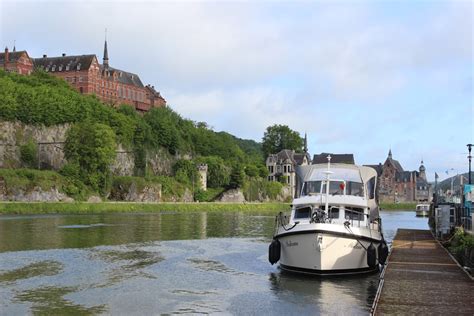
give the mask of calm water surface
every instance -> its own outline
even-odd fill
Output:
[[[278,314],[282,315],[311,314],[363,315],[368,313],[378,286],[378,275],[332,278],[305,277],[284,273],[267,262],[267,252],[274,225],[274,216],[262,216],[245,213],[187,213],[173,212],[153,214],[52,215],[44,216],[0,216],[0,315],[33,314],[109,314],[126,315],[159,314],[234,314],[257,315]],[[386,239],[391,241],[398,227],[427,229],[427,219],[415,217],[414,211],[388,211],[382,213]]]

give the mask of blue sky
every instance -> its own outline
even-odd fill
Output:
[[[0,44],[11,46],[16,39],[17,49],[27,49],[31,56],[96,53],[101,61],[105,28],[107,27],[110,65],[139,74],[143,82],[152,84],[163,94],[170,106],[185,117],[198,121],[205,121],[217,131],[225,130],[239,137],[260,141],[267,126],[274,124],[285,124],[303,134],[308,132],[310,153],[330,152],[354,153],[358,164],[384,163],[389,148],[407,171],[417,169],[422,158],[426,166],[429,180],[433,180],[435,171],[443,178],[446,170],[455,169],[449,173],[467,171],[466,144],[474,142],[473,65],[473,3],[469,1],[257,1],[121,1],[115,2],[93,1],[18,1],[0,0]]]

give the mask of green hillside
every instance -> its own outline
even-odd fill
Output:
[[[66,142],[65,153],[69,163],[61,172],[66,175],[78,178],[95,190],[103,191],[107,183],[107,165],[110,161],[114,146],[119,142],[134,152],[136,165],[136,176],[147,176],[145,159],[147,151],[162,147],[177,157],[193,157],[192,161],[178,161],[174,168],[175,179],[186,185],[190,183],[195,175],[195,164],[204,162],[209,165],[209,187],[234,187],[241,186],[247,177],[266,177],[266,172],[261,144],[251,140],[243,140],[225,132],[216,132],[209,128],[207,124],[183,118],[169,107],[153,109],[144,115],[140,115],[129,105],[120,105],[117,109],[105,104],[93,95],[83,95],[77,92],[63,80],[50,75],[42,71],[35,71],[30,77],[0,71],[0,121],[20,121],[27,124],[48,126],[67,123],[73,124],[73,128],[69,130]]]

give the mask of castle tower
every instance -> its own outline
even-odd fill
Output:
[[[200,189],[204,190],[205,192],[207,189],[207,176],[208,168],[207,164],[202,164],[198,165],[198,172],[200,176],[200,180],[199,185],[200,183]]]
[[[425,173],[426,169],[425,166],[423,164],[423,160],[421,160],[421,164],[419,168],[419,172],[420,178],[425,179],[423,180],[427,181],[426,176],[426,171]]]

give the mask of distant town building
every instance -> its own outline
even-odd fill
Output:
[[[161,107],[166,106],[166,101],[154,87],[150,85],[144,86],[137,74],[111,67],[109,64],[107,41],[104,42],[104,50],[103,63],[100,64],[95,54],[72,56],[67,56],[63,53],[62,56],[52,57],[45,55],[41,58],[30,58],[26,51],[16,52],[9,52],[6,47],[5,52],[0,54],[0,65],[7,71],[12,71],[22,74],[31,74],[33,68],[39,68],[55,76],[62,78],[81,93],[86,94],[94,94],[101,100],[106,103],[116,106],[123,104],[128,104],[134,107],[137,111],[144,112],[148,111],[154,107]]]
[[[426,202],[430,201],[431,195],[431,186],[427,181],[426,174],[426,170],[422,160],[418,171],[405,171],[397,160],[393,159],[391,150],[390,150],[387,158],[383,165],[380,163],[377,165],[368,165],[376,170],[378,175],[378,193],[380,201],[385,202]]]
[[[278,181],[288,186],[293,197],[297,194],[296,190],[299,186],[296,174],[296,166],[308,165],[312,162],[307,150],[307,138],[305,134],[304,146],[303,153],[297,153],[293,150],[285,149],[275,154],[270,154],[266,160],[266,164],[268,171],[268,181]]]

